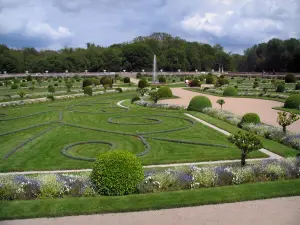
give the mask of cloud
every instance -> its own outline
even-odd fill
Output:
[[[99,45],[107,46],[114,43],[118,43],[131,40],[137,36],[149,35],[153,32],[164,32],[193,41],[207,42],[211,44],[220,43],[227,50],[240,52],[242,49],[274,37],[281,38],[300,37],[300,33],[297,22],[300,18],[300,0],[294,0],[242,0],[191,0],[187,1],[177,0],[83,0],[0,0],[0,42],[13,47],[30,44],[34,47],[43,48],[53,47],[58,48],[67,44],[74,47],[84,47],[86,42],[93,42]],[[19,34],[19,38],[11,39]]]

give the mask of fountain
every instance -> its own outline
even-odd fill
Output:
[[[154,55],[153,64],[153,78],[152,76],[153,80],[153,84],[154,83],[156,82],[156,72],[157,68],[156,55]]]

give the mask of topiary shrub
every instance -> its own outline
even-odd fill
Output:
[[[139,71],[136,76],[137,80],[138,79],[142,77],[142,75]]]
[[[260,118],[258,114],[254,113],[249,113],[245,114],[242,118],[242,119],[240,123],[240,125],[247,123],[252,123],[256,124],[260,123]]]
[[[159,88],[158,91],[159,94],[162,98],[171,97],[173,96],[172,91],[169,87],[165,86],[163,86]]]
[[[206,84],[213,84],[214,83],[214,79],[213,76],[207,76],[206,80]]]
[[[190,87],[200,87],[201,85],[200,81],[196,79],[194,79],[190,82],[189,86],[190,84]]]
[[[21,82],[20,87],[27,87],[27,84],[26,83],[22,83]]]
[[[15,83],[11,85],[11,89],[18,89],[19,88],[18,84]]]
[[[299,109],[300,105],[300,94],[296,94],[289,96],[286,100],[284,106],[284,108],[297,109]]]
[[[300,90],[300,82],[298,82],[295,87],[295,90]]]
[[[20,79],[15,78],[13,81],[15,84],[20,83]]]
[[[93,85],[93,83],[92,79],[87,79],[83,80],[82,88]]]
[[[223,95],[224,96],[237,96],[238,94],[238,92],[236,88],[234,87],[228,87],[224,90]]]
[[[28,81],[32,81],[32,76],[30,75],[28,75],[26,79]]]
[[[217,80],[217,84],[218,86],[222,86],[226,84],[229,84],[229,80],[222,78]]]
[[[124,79],[124,83],[130,83],[130,78],[129,77],[125,77]]]
[[[0,86],[4,86],[4,83],[0,82]]]
[[[55,83],[54,86],[58,87],[58,83]]]
[[[115,89],[117,92],[122,93],[123,92],[122,88],[119,87]]]
[[[285,85],[281,83],[277,85],[277,87],[276,92],[284,92],[285,90]]]
[[[149,86],[148,81],[144,79],[141,79],[138,83],[138,87],[141,88],[145,88]]]
[[[207,97],[203,96],[196,96],[192,98],[189,104],[188,109],[190,111],[201,111],[205,108],[210,108],[212,107],[212,103],[211,102]]]
[[[52,95],[47,95],[47,99],[51,99],[49,100],[54,101],[55,99],[56,98]]]
[[[159,83],[166,83],[166,78],[162,76],[161,75],[158,79]]]
[[[53,93],[55,93],[55,89],[54,86],[50,85],[48,87],[48,92]]]
[[[144,177],[144,173],[141,162],[136,156],[129,152],[125,151],[115,150],[116,151],[111,151],[101,154],[94,165],[91,175],[91,181],[99,194],[104,195],[115,196],[126,195],[131,194],[135,192],[138,184],[142,181]]]
[[[131,99],[131,103],[133,103],[142,99],[139,98],[141,97],[135,96]]]
[[[89,87],[84,87],[84,94],[86,94],[90,96],[92,96],[93,92],[92,87],[88,86]]]
[[[285,77],[285,83],[296,83],[297,79],[296,79],[295,75],[291,74],[287,74]]]

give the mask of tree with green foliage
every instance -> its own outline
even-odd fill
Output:
[[[222,112],[222,107],[225,103],[225,100],[223,99],[219,99],[218,101],[217,99],[217,103],[221,106],[221,110]]]
[[[22,99],[26,96],[26,92],[21,90],[22,91],[20,91],[17,93],[20,97]]]
[[[161,99],[163,97],[161,93],[162,92],[160,92],[157,90],[151,90],[150,92],[149,90],[149,95],[151,100],[155,102],[153,103],[157,103],[159,99]]]
[[[138,88],[136,89],[137,93],[139,93],[142,97],[150,90],[148,88]]]
[[[293,113],[283,112],[278,112],[278,116],[277,121],[280,126],[282,126],[283,130],[283,133],[286,134],[287,132],[287,126],[291,126],[290,125],[300,119],[299,118],[297,115],[298,114]]]
[[[49,85],[48,88],[48,92],[53,93],[55,93],[55,89],[53,85]]]
[[[246,158],[249,153],[253,151],[259,150],[259,149],[263,148],[263,146],[261,140],[257,136],[252,133],[246,133],[239,131],[237,134],[229,136],[228,140],[232,143],[236,145],[241,151],[241,165],[243,168],[246,164]]]
[[[73,83],[69,81],[68,80],[65,84],[67,89],[67,92],[70,93],[71,93],[71,88],[73,87]]]

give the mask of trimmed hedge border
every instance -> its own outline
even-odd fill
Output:
[[[93,140],[91,141],[84,141],[80,142],[72,143],[64,147],[61,151],[62,154],[67,157],[72,159],[86,161],[92,162],[96,161],[96,158],[92,158],[76,156],[70,155],[68,152],[69,149],[73,147],[78,145],[91,144],[97,143],[102,144],[106,144],[110,146],[110,149],[108,150],[112,150],[115,146],[115,144],[110,142],[102,141]]]
[[[135,116],[119,116],[115,117],[111,117],[106,121],[109,123],[123,125],[150,125],[159,124],[163,122],[162,120],[152,118],[148,117],[142,117],[142,119],[145,119],[151,121],[155,121],[152,123],[125,123],[117,122],[113,122],[114,119],[128,117],[137,117]]]
[[[0,113],[0,117],[4,117],[8,115],[9,114],[4,113]]]
[[[29,129],[38,127],[51,124],[55,122],[46,122],[48,123],[39,124],[24,128],[19,129],[14,131],[10,131],[5,133],[0,134],[0,137],[3,136],[16,133],[22,131]]]
[[[0,121],[7,121],[19,119],[31,117],[37,115],[44,114],[50,112],[55,112],[58,110],[51,110],[53,111],[38,112],[39,113],[30,114],[23,116],[16,117],[12,118],[4,119],[0,119]]]
[[[51,127],[43,131],[35,136],[28,139],[22,143],[20,144],[12,150],[7,153],[2,159],[6,159],[10,157],[12,155],[18,150],[24,146],[28,143],[39,137],[48,132],[54,128],[56,127],[54,126],[52,127]]]

